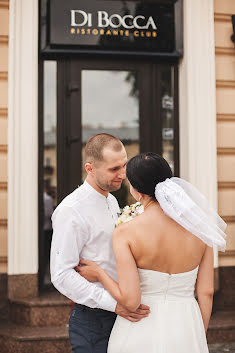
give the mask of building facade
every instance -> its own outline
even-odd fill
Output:
[[[175,174],[189,180],[203,192],[228,225],[227,249],[225,253],[215,253],[215,276],[218,299],[215,303],[220,307],[228,293],[224,283],[231,283],[230,292],[235,293],[234,273],[235,266],[235,48],[231,38],[233,33],[232,16],[235,12],[235,0],[189,0],[181,2],[183,15],[178,25],[182,26],[183,53],[174,58],[135,55],[134,61],[129,52],[128,56],[99,56],[99,52],[88,55],[69,52],[63,57],[58,49],[46,52],[42,50],[44,9],[43,2],[21,0],[0,0],[0,278],[3,297],[12,299],[39,295],[44,285],[42,275],[45,259],[43,254],[44,244],[41,239],[43,232],[43,195],[44,181],[47,180],[55,206],[82,178],[82,149],[88,137],[94,133],[104,131],[115,133],[124,141],[130,156],[142,150],[151,149],[161,151],[175,169]],[[93,125],[95,113],[91,111],[91,105],[103,110],[102,102],[108,107],[108,95],[110,91],[121,99],[107,110],[108,117],[103,113]],[[77,142],[79,142],[79,162],[76,167]],[[69,111],[71,118],[69,128],[65,116]],[[82,132],[82,137],[70,133],[77,129]],[[70,98],[82,88],[83,95]],[[114,115],[119,106],[122,117]],[[107,85],[108,89],[100,96],[100,91]],[[66,129],[71,129],[69,136],[63,134]],[[144,77],[152,80],[150,87]],[[157,123],[155,116],[160,116],[162,120]],[[71,27],[71,34],[75,34],[75,27]],[[229,304],[235,305],[234,296]],[[121,88],[115,92],[115,86]],[[68,145],[71,151],[66,153]],[[109,86],[111,81],[117,83]],[[123,198],[122,202],[130,200]],[[129,101],[127,106],[122,104]],[[81,86],[75,84],[79,81]]]

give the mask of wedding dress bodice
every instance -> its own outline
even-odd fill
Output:
[[[131,322],[118,315],[109,340],[108,353],[205,353],[209,353],[207,345],[205,332],[202,318],[199,306],[194,296],[195,285],[199,266],[191,271],[175,274],[170,274],[157,271],[142,269],[138,269],[142,294],[141,303],[150,306],[150,315],[138,322]]]
[[[157,271],[142,269],[138,269],[139,273],[142,297],[148,297],[148,300],[154,299],[155,300],[184,300],[188,298],[193,299],[198,270],[199,266],[192,270],[192,271],[174,274],[170,274]]]

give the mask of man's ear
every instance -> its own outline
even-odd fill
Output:
[[[93,172],[93,164],[89,162],[88,162],[86,163],[85,164],[85,169],[87,173],[88,174],[92,174]]]

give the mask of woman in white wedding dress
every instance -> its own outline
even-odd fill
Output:
[[[179,178],[172,178],[172,172],[167,162],[160,156],[154,153],[144,153],[136,156],[129,161],[127,167],[127,176],[130,183],[130,191],[134,198],[144,204],[145,212],[128,222],[117,227],[113,236],[113,248],[117,263],[118,283],[108,276],[106,272],[95,263],[83,260],[80,274],[89,279],[91,275],[94,280],[100,281],[116,300],[130,311],[135,311],[141,303],[150,306],[150,313],[148,317],[136,322],[131,322],[121,317],[117,317],[109,340],[108,353],[208,353],[206,333],[211,314],[213,297],[213,246],[217,245],[220,250],[225,250],[225,224],[217,214],[211,209],[203,196],[190,184]],[[197,300],[194,295],[196,288]]]

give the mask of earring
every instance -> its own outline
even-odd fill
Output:
[[[139,195],[138,201],[140,202],[142,198],[142,195]]]

